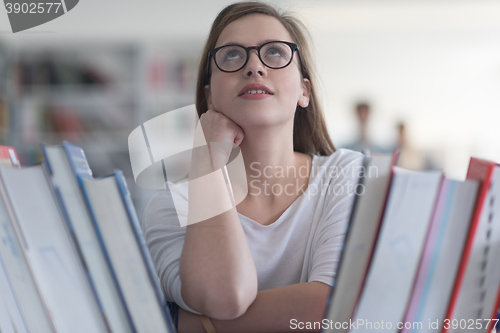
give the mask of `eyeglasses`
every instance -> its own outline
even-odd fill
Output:
[[[238,71],[244,67],[248,62],[250,50],[256,49],[261,62],[267,67],[273,69],[280,69],[286,67],[292,62],[294,52],[299,50],[297,44],[283,41],[270,41],[258,46],[245,47],[240,45],[226,45],[216,48],[209,52],[209,59],[207,69],[207,73],[210,74],[209,68],[210,66],[210,58],[213,58],[216,65],[221,71],[229,73]],[[300,60],[300,52],[299,55]]]

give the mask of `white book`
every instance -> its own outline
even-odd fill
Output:
[[[462,255],[461,265],[455,285],[447,316],[450,325],[444,326],[443,332],[480,332],[485,333],[491,330],[493,323],[498,329],[498,320],[492,321],[488,319],[496,319],[496,316],[500,294],[500,166],[495,163],[471,157],[467,178],[481,181],[478,197],[470,229],[469,229],[467,242]]]
[[[13,319],[10,314],[8,308],[7,303],[4,299],[3,295],[0,291],[0,332],[5,333],[16,333],[15,330],[13,323]],[[0,276],[1,279],[4,276]]]
[[[18,169],[12,169],[0,168],[0,174],[17,223],[25,241],[25,251],[32,266],[32,270],[58,333],[69,333],[108,332],[107,328],[91,289],[80,260],[64,221],[51,188],[41,165]]]
[[[430,222],[442,176],[441,171],[416,172],[394,167],[389,196],[375,250],[361,297],[353,320],[359,324],[351,332],[398,332],[398,323],[402,321],[412,288],[428,228]]]
[[[431,332],[436,333],[441,331],[459,266],[463,249],[467,238],[477,194],[479,182],[470,180],[466,181],[460,181],[448,179],[444,179],[442,183],[419,268],[409,307],[404,322],[409,323],[402,333],[418,333]],[[422,327],[418,328],[412,323],[422,323]]]
[[[323,332],[347,332],[349,328],[348,323],[352,316],[364,283],[373,250],[377,237],[388,192],[391,175],[391,167],[395,160],[395,156],[387,156],[365,155],[364,170],[360,183],[362,192],[357,195],[351,215],[344,248],[339,265],[338,273],[333,287],[330,305],[325,318],[331,323],[338,323],[331,325]]]
[[[29,266],[18,240],[18,236],[15,232],[2,196],[0,196],[0,297],[3,301],[2,305],[7,312],[2,314],[3,324],[0,323],[0,332],[10,332],[11,328],[15,333],[25,333],[30,331],[28,324],[31,324],[31,331],[48,332],[53,332],[48,313],[40,297],[39,292],[31,274]],[[14,147],[0,146],[0,164],[5,167],[21,167]],[[20,301],[25,303],[26,307],[25,312]],[[10,324],[5,320],[9,319]]]
[[[115,279],[108,265],[96,232],[82,192],[76,176],[92,178],[92,174],[82,149],[64,142],[64,145],[56,146],[42,147],[51,176],[53,182],[60,194],[61,205],[65,211],[66,218],[69,228],[74,234],[78,246],[82,254],[82,258],[97,296],[112,332],[125,333],[133,332],[133,327],[122,296]]]
[[[23,317],[21,310],[22,308],[15,295],[2,260],[1,255],[0,256],[0,313],[0,332],[10,332],[10,327],[12,327],[13,332],[22,333],[27,333],[28,329]],[[0,236],[0,242],[2,239]]]
[[[3,274],[0,288],[6,302],[8,302],[14,324],[19,332],[32,332],[51,333],[55,332],[49,313],[39,292],[38,285],[32,274],[30,264],[27,259],[23,248],[21,244],[22,240],[11,219],[12,207],[8,205],[8,200],[4,201],[6,195],[5,190],[0,181],[0,191],[2,194],[0,197],[0,258]]]
[[[99,179],[91,179],[79,178],[100,239],[109,259],[110,265],[114,271],[123,294],[137,333],[156,333],[175,332],[170,319],[163,296],[159,288],[158,279],[152,268],[152,263],[144,243],[133,207],[121,173],[117,171],[113,175]]]

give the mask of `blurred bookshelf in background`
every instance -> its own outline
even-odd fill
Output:
[[[132,130],[146,121],[168,111],[194,103],[196,74],[200,51],[198,47],[201,43],[194,41],[154,43],[124,42],[66,42],[60,41],[49,43],[14,45],[0,41],[0,144],[15,147],[22,165],[38,164],[43,158],[39,144],[58,144],[65,140],[80,146],[84,149],[95,177],[99,177],[112,173],[114,169],[122,169],[126,177],[139,213],[154,191],[140,189],[134,183],[128,150],[128,136]]]

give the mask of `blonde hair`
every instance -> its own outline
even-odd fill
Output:
[[[329,155],[336,150],[327,131],[322,108],[317,97],[316,88],[316,75],[308,41],[309,33],[303,23],[289,14],[280,12],[270,5],[260,2],[238,2],[225,7],[218,15],[213,23],[202,54],[198,72],[198,77],[196,89],[196,99],[195,103],[199,116],[206,112],[208,107],[205,95],[204,86],[210,83],[210,75],[207,71],[209,64],[209,52],[214,49],[217,41],[224,28],[232,22],[246,15],[253,14],[264,14],[275,18],[281,22],[299,48],[301,64],[301,71],[302,77],[308,79],[311,85],[309,104],[305,109],[297,105],[294,121],[293,137],[294,151],[309,154]]]

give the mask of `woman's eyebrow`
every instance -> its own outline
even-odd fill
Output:
[[[261,41],[256,45],[250,45],[253,46],[259,46],[268,42],[277,41],[285,41],[287,40],[277,39],[266,39]],[[239,42],[235,42],[231,41],[229,42],[227,42],[219,46],[237,45],[244,46],[246,46]]]

